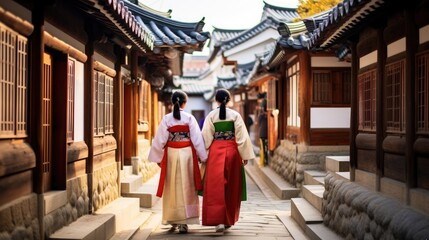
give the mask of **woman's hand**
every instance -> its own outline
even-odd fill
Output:
[[[247,165],[248,161],[249,160],[242,160],[242,162],[244,166]]]

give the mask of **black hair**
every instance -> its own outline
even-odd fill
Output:
[[[230,101],[231,97],[231,96],[228,90],[224,89],[219,89],[216,91],[216,95],[215,98],[217,102],[221,103],[220,107],[219,118],[222,120],[226,119],[226,104]]]
[[[172,99],[171,97],[172,102],[174,105],[173,114],[174,118],[180,120],[181,118],[180,111],[180,107],[183,103],[187,102],[187,94],[179,89],[172,94]]]

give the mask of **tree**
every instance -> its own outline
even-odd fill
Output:
[[[299,0],[299,4],[297,10],[298,13],[302,19],[308,17],[312,16],[318,13],[322,12],[331,8],[335,6],[341,2],[344,2],[341,0]]]

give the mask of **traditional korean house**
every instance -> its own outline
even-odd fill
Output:
[[[128,1],[109,1],[87,0],[33,2],[24,0],[6,0],[0,2],[0,54],[2,58],[0,65],[0,192],[0,235],[6,239],[51,239],[78,238],[96,234],[98,239],[108,239],[139,219],[139,198],[121,198],[122,184],[120,174],[133,157],[138,157],[142,147],[138,140],[144,138],[149,144],[160,114],[167,104],[158,100],[158,94],[163,95],[161,85],[168,85],[173,74],[179,74],[183,53],[201,49],[209,35],[202,32],[203,21],[189,24],[177,22],[168,18],[169,13],[160,13]],[[69,231],[75,225],[80,231]],[[115,206],[120,208],[114,213]]]
[[[347,1],[347,0],[328,11],[327,15],[315,28],[311,33],[309,43],[311,48],[337,51],[338,60],[348,59],[351,63],[351,105],[350,182],[330,174],[325,178],[325,189],[322,205],[322,216],[324,224],[343,237],[354,239],[426,239],[429,235],[429,213],[428,154],[429,144],[427,130],[428,123],[429,35],[429,1],[425,0],[398,2],[375,0]]]
[[[302,185],[305,170],[324,170],[325,156],[330,155],[349,155],[350,109],[350,95],[351,71],[350,62],[344,61],[338,61],[335,50],[329,50],[310,49],[310,35],[319,21],[327,17],[327,11],[312,17],[311,21],[285,22],[280,23],[278,28],[280,36],[277,42],[272,48],[259,58],[249,78],[249,86],[258,86],[262,83],[266,84],[268,109],[269,114],[268,121],[269,134],[268,141],[269,149],[273,151],[273,155],[269,163],[272,168],[292,184],[298,187]]]

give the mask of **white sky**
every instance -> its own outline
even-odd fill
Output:
[[[205,25],[203,31],[212,32],[212,26],[224,29],[247,29],[256,25],[260,20],[264,4],[263,0],[139,0],[144,4],[154,9],[166,12],[170,9],[172,10],[171,18],[175,20],[186,22],[198,22],[205,16]],[[298,0],[264,0],[268,3],[276,6],[289,7],[293,8],[298,6]]]

